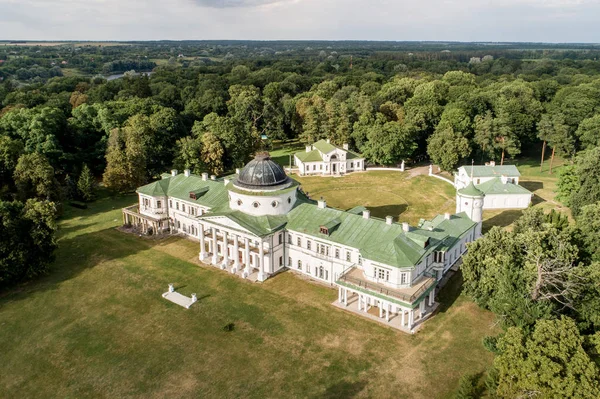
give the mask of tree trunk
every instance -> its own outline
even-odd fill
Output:
[[[553,147],[552,151],[550,163],[549,173],[552,174],[552,169],[555,152],[555,150]]]
[[[544,159],[546,145],[546,141],[544,139],[543,144],[541,159],[540,172],[542,172]]]
[[[505,151],[503,148],[502,153],[501,161],[501,165],[502,167],[503,163],[505,155]]]

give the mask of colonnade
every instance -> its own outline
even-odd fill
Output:
[[[234,274],[240,272],[244,278],[249,277],[255,268],[259,270],[257,280],[262,281],[266,280],[265,267],[265,255],[264,244],[261,239],[258,245],[258,254],[250,252],[251,243],[249,238],[230,233],[223,229],[218,231],[213,227],[206,228],[201,222],[199,225],[200,249],[200,260],[203,261],[210,257],[210,263]],[[229,249],[232,249],[232,255],[230,260]],[[240,252],[240,245],[243,245],[243,252]],[[221,249],[219,252],[219,245]]]
[[[419,311],[417,316],[416,312],[417,308],[404,307],[397,304],[372,295],[357,291],[352,290],[342,286],[338,286],[338,302],[348,307],[349,301],[349,296],[357,295],[357,310],[363,312],[367,313],[371,307],[379,307],[379,318],[385,318],[386,322],[389,322],[395,313],[400,319],[400,327],[412,330],[415,325],[415,321],[421,320],[427,315],[428,311],[434,305],[435,289],[431,290],[426,297],[422,299],[418,306]]]

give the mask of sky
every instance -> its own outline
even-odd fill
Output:
[[[600,42],[600,29],[597,24],[600,13],[600,0],[0,0],[0,40],[90,40],[94,41],[129,40],[200,40],[223,39],[280,40],[318,40],[461,41]]]

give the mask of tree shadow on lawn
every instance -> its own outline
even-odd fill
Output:
[[[388,205],[373,207],[367,207],[370,211],[372,216],[377,217],[384,219],[387,216],[393,216],[397,220],[399,215],[400,215],[408,209],[408,204],[397,204],[395,205]]]
[[[506,210],[490,218],[483,221],[482,228],[483,233],[485,233],[495,226],[504,227],[508,226],[521,216],[523,211],[521,210]]]
[[[363,390],[367,384],[365,381],[361,381],[351,382],[343,380],[327,387],[327,388],[321,397],[324,399],[343,398],[352,398],[359,394]]]
[[[437,300],[440,304],[437,311],[444,313],[450,308],[451,308],[462,292],[463,282],[463,278],[462,273],[459,269],[455,274],[451,276],[447,282],[437,295]]]
[[[540,181],[520,181],[519,184],[523,187],[532,192],[543,189],[544,187],[544,183]]]
[[[50,290],[57,290],[61,283],[77,276],[81,273],[96,266],[101,263],[120,258],[124,258],[149,249],[162,242],[158,240],[142,240],[138,236],[121,232],[112,227],[103,230],[77,235],[71,238],[61,239],[58,248],[55,253],[56,259],[50,266],[48,274],[27,282],[24,282],[12,287],[0,290],[0,306],[5,302],[26,299],[30,294]]]

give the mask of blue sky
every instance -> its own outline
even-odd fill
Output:
[[[0,0],[0,40],[12,39],[41,40],[71,40],[246,39],[270,40],[307,39],[340,40],[413,40],[579,42],[600,42],[600,31],[597,20],[600,15],[600,0],[342,0]]]

